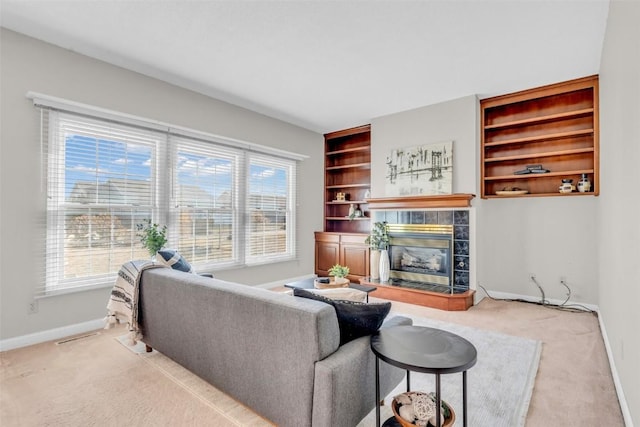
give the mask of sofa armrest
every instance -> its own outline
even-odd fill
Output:
[[[317,427],[352,427],[360,422],[375,406],[376,399],[375,392],[375,357],[370,347],[370,336],[365,336],[344,344],[334,353],[315,364],[314,396],[312,426]],[[380,380],[382,397],[391,392],[404,378],[405,371],[385,363],[380,363]],[[404,325],[412,325],[412,319],[401,316],[396,316],[386,320],[382,327]]]

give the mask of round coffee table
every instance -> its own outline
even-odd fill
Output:
[[[407,380],[407,391],[410,391],[410,371],[436,374],[436,427],[440,427],[441,396],[440,391],[440,375],[453,373],[462,372],[463,390],[463,406],[462,410],[463,426],[467,427],[467,418],[466,371],[476,364],[477,358],[477,350],[469,341],[455,334],[446,331],[433,328],[417,326],[397,326],[381,329],[371,336],[371,348],[376,356],[376,426],[380,427],[380,400],[379,363],[380,359],[392,365],[406,370]]]

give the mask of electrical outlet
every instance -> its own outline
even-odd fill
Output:
[[[28,306],[28,314],[34,314],[38,313],[39,306],[38,305],[38,301],[39,300],[35,299],[31,301]]]

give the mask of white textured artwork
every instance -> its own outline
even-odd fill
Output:
[[[453,160],[453,140],[440,143],[410,147],[392,150],[386,161],[387,166],[385,196],[394,196],[452,194]]]

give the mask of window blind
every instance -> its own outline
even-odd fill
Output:
[[[136,234],[138,224],[157,215],[156,183],[156,150],[163,136],[158,133],[51,111],[42,111],[43,116],[47,117],[47,130],[43,148],[46,166],[46,193],[47,197],[46,218],[46,271],[44,283],[38,294],[51,293],[112,283],[119,268],[127,260],[149,257]]]
[[[294,258],[295,254],[295,243],[293,238],[295,227],[295,191],[296,185],[295,162],[249,152],[247,163],[247,197],[245,206],[246,242],[246,259],[248,264],[262,263],[280,259]]]
[[[172,187],[171,220],[174,239],[180,253],[193,264],[203,268],[213,268],[228,264],[241,264],[239,248],[241,241],[238,236],[240,222],[239,207],[242,180],[244,175],[241,165],[244,152],[206,142],[173,135],[169,138],[172,149],[171,163],[172,169]]]
[[[36,297],[112,285],[121,264],[133,259],[145,259],[150,256],[139,240],[138,229],[147,219],[169,227],[167,247],[176,248],[199,271],[211,271],[221,268],[283,261],[296,258],[296,181],[298,161],[304,157],[268,147],[261,149],[257,145],[183,129],[165,128],[157,122],[146,123],[143,119],[84,105],[30,95],[41,112],[42,184],[44,218],[41,224],[43,256],[41,285],[36,289]]]

